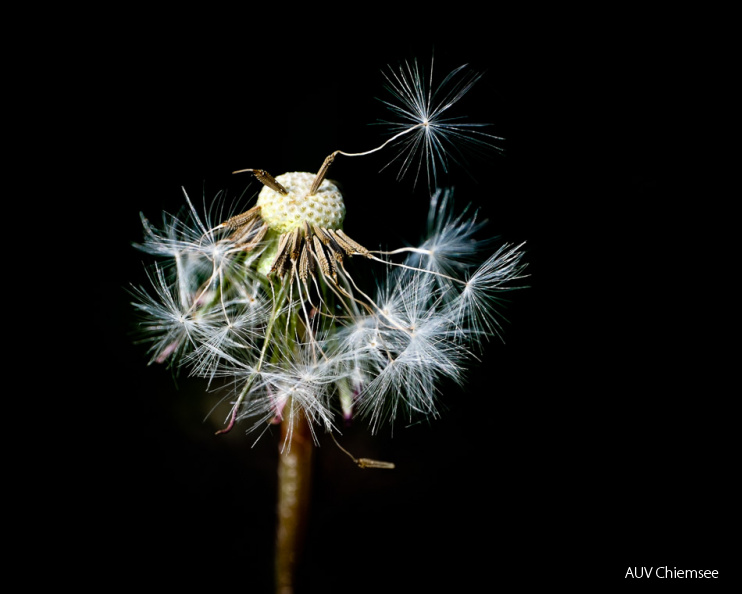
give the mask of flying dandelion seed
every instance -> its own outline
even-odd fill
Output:
[[[488,124],[465,122],[462,116],[455,116],[450,112],[482,76],[463,65],[450,72],[436,88],[433,84],[433,64],[427,77],[415,59],[412,63],[406,62],[396,69],[390,68],[384,75],[387,81],[386,87],[394,99],[382,101],[395,116],[395,120],[381,121],[395,135],[389,140],[398,152],[388,165],[399,163],[398,179],[414,171],[415,182],[424,169],[429,187],[436,187],[441,172],[448,172],[451,161],[462,166],[466,151],[502,151],[498,144],[504,138],[482,131]]]

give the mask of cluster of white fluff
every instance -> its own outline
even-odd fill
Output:
[[[454,215],[448,191],[437,190],[431,200],[427,237],[419,246],[388,252],[388,257],[403,255],[403,260],[386,264],[373,296],[356,289],[356,300],[336,299],[334,304],[311,316],[309,300],[301,302],[290,283],[273,281],[255,271],[261,251],[247,253],[216,237],[211,221],[202,221],[190,201],[185,218],[167,216],[160,232],[144,220],[146,233],[140,249],[165,259],[151,270],[153,293],[137,288],[135,306],[142,315],[141,331],[150,344],[151,360],[185,366],[192,375],[210,378],[227,377],[232,385],[235,419],[252,419],[251,428],[264,427],[299,409],[315,424],[331,430],[336,426],[338,413],[367,419],[375,432],[383,421],[406,415],[437,415],[436,386],[441,377],[462,382],[467,362],[477,354],[484,340],[499,333],[497,300],[523,276],[522,246],[503,245],[488,257],[481,255],[491,242],[473,236],[482,227],[473,212]]]
[[[241,420],[250,420],[249,429],[262,429],[299,413],[315,428],[333,431],[341,419],[364,418],[374,433],[385,421],[437,416],[437,386],[443,377],[461,384],[468,361],[477,356],[484,341],[500,332],[498,302],[504,292],[516,287],[524,272],[522,245],[503,245],[493,251],[493,240],[478,238],[484,227],[472,207],[455,214],[450,191],[435,189],[431,194],[426,238],[418,245],[385,252],[361,249],[351,255],[362,264],[379,268],[376,288],[359,285],[347,272],[337,245],[329,253],[338,260],[332,265],[320,261],[321,246],[311,253],[316,262],[313,273],[300,275],[294,261],[286,274],[266,274],[283,230],[263,231],[248,249],[224,234],[226,217],[215,217],[213,208],[201,216],[186,194],[187,208],[181,216],[166,215],[159,229],[143,218],[144,240],[138,247],[159,260],[150,271],[151,288],[134,288],[134,305],[141,316],[140,330],[153,362],[172,364],[227,390],[233,406],[224,430]],[[356,156],[379,150],[388,144],[400,146],[403,172],[418,158],[427,163],[429,179],[437,177],[436,163],[445,168],[446,144],[463,139],[483,144],[484,136],[470,134],[468,126],[448,118],[448,109],[467,92],[477,77],[468,77],[456,82],[459,68],[443,81],[452,87],[448,92],[433,92],[417,68],[407,65],[387,77],[396,102],[388,104],[401,119],[391,140],[366,153],[333,153],[326,164],[337,154]]]

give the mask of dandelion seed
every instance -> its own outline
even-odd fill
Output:
[[[141,288],[134,289],[132,293],[136,300],[134,304],[141,320],[139,327],[143,341],[150,342],[151,362],[163,363],[168,360],[177,359],[178,354],[184,354],[194,347],[191,338],[198,324],[180,298],[178,288],[170,285],[167,281],[161,268],[155,267],[153,272],[148,273],[155,292],[154,296]]]
[[[470,276],[461,292],[450,305],[451,314],[459,328],[467,327],[474,336],[484,338],[494,335],[501,336],[500,309],[503,292],[519,288],[511,283],[525,277],[524,272],[526,265],[522,262],[523,254],[522,250],[523,244],[516,246],[505,244],[493,254]]]
[[[429,74],[427,78],[415,59],[412,63],[405,62],[396,69],[391,69],[384,75],[393,100],[382,101],[398,119],[379,122],[393,132],[392,143],[397,149],[397,154],[387,166],[399,161],[398,178],[402,178],[413,169],[416,182],[424,167],[430,189],[437,187],[439,173],[449,171],[449,160],[462,165],[465,149],[501,151],[495,143],[504,139],[480,130],[489,124],[464,122],[462,116],[450,116],[449,112],[472,88],[482,75],[469,70],[466,64],[451,71],[438,86],[434,86],[432,60]]]

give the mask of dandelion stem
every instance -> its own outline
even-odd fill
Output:
[[[390,262],[376,257],[371,254],[375,253],[390,254],[405,251],[409,251],[426,254],[430,254],[430,251],[411,248],[402,248],[404,249],[395,250],[395,252],[379,252],[381,251],[369,252],[368,258],[388,265],[395,266],[440,277],[466,286],[466,281],[441,273],[435,271],[411,266],[401,263]]]
[[[333,154],[341,154],[348,157],[363,156],[369,155],[382,149],[400,137],[413,131],[422,126],[428,125],[424,121],[415,125],[409,127],[390,138],[376,148],[367,151],[356,153],[350,153],[342,151],[337,151]]]
[[[279,315],[280,311],[280,304],[285,294],[285,285],[282,285],[277,299],[274,297],[273,310],[265,331],[260,356],[254,369],[254,373],[248,380],[239,395],[233,406],[228,423],[226,427],[217,431],[216,435],[224,434],[230,432],[235,423],[238,411],[244,399],[249,392],[255,375],[259,373],[262,367],[268,347],[271,342],[271,336],[275,322]]]
[[[377,147],[367,151],[356,153],[351,153],[337,150],[327,156],[314,180],[310,190],[309,195],[315,194],[325,177],[330,166],[337,155],[341,155],[350,157],[365,156],[376,152],[382,149],[400,137],[413,131],[421,126],[428,125],[424,122],[417,124],[409,127],[390,138]]]
[[[293,594],[305,535],[310,493],[313,445],[310,426],[302,409],[291,401],[288,406],[294,408],[293,412],[285,411],[281,427],[282,434],[278,466],[277,525],[275,555],[275,590],[277,594]]]

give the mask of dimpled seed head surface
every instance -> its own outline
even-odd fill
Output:
[[[308,195],[316,174],[304,172],[291,172],[280,175],[275,178],[288,192],[285,196],[266,186],[260,192],[257,203],[261,208],[261,216],[270,228],[280,233],[285,233],[303,225],[304,221],[328,229],[341,229],[345,214],[344,201],[338,188],[328,180],[323,180],[315,195]]]

